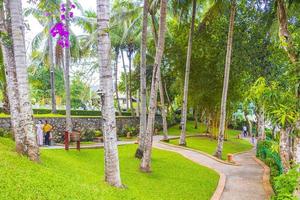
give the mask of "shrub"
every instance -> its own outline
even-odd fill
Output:
[[[121,136],[126,136],[129,131],[131,134],[131,136],[137,136],[139,132],[139,131],[138,127],[130,125],[126,125],[122,128],[121,132]]]
[[[299,177],[300,179],[299,167],[295,167],[287,172],[286,174],[283,174],[277,177],[275,177],[274,182],[274,187],[276,195],[271,199],[278,200],[297,200],[297,196],[296,198],[293,194],[296,189],[299,185]]]
[[[5,129],[1,128],[0,129],[0,137],[11,138],[12,138],[12,133],[9,131]]]
[[[85,130],[81,136],[81,140],[84,141],[92,141],[96,136],[96,130],[92,129],[88,129],[86,130]]]
[[[101,116],[101,112],[98,110],[71,110],[71,115],[76,116]],[[52,111],[49,109],[33,109],[33,113],[36,114],[51,114]],[[64,115],[66,114],[66,111],[64,110],[57,110],[57,114]],[[131,113],[129,112],[122,112],[122,116],[131,116]],[[118,114],[120,113],[116,112],[116,116],[120,115]]]

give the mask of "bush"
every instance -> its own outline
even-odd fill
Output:
[[[12,133],[9,131],[5,129],[1,128],[0,129],[0,137],[11,138],[12,138]]]
[[[139,131],[138,127],[130,125],[126,125],[122,128],[121,132],[121,136],[127,136],[128,131],[129,132],[132,133],[129,135],[133,136],[137,136],[139,132]]]
[[[299,167],[297,167],[290,170],[285,174],[283,174],[277,177],[275,177],[274,182],[274,187],[276,196],[275,196],[271,199],[278,200],[297,200],[297,197],[293,196],[294,192],[299,185],[299,177],[300,179]]]
[[[76,116],[101,116],[101,112],[98,110],[71,110],[71,115]],[[36,114],[51,114],[52,111],[49,109],[33,109],[33,113]],[[64,115],[66,114],[66,111],[64,110],[57,110],[57,114]],[[122,112],[122,116],[131,116],[131,113],[129,112]],[[117,117],[119,114],[117,111],[116,113]]]
[[[96,133],[97,131],[93,129],[87,129],[89,130],[85,130],[81,136],[81,140],[84,141],[91,141],[96,137]]]

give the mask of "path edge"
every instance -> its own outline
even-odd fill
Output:
[[[270,168],[262,161],[254,156],[253,155],[253,159],[262,167],[264,171],[262,179],[263,186],[266,194],[267,199],[271,199],[271,198],[274,194],[273,188],[272,187],[270,183]]]
[[[201,154],[215,160],[216,161],[226,165],[236,166],[240,166],[240,165],[236,163],[232,163],[225,161],[224,161],[213,156],[205,152],[198,150],[182,146],[172,144],[160,141],[159,142],[159,143],[174,147],[175,147],[187,150],[193,151]]]

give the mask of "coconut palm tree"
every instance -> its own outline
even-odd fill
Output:
[[[156,49],[155,62],[154,62],[152,79],[151,88],[149,108],[149,113],[147,123],[146,136],[145,141],[146,147],[143,153],[143,157],[140,166],[141,171],[145,172],[149,172],[151,171],[151,167],[150,165],[151,161],[152,143],[152,136],[153,136],[155,116],[157,104],[158,81],[159,80],[160,68],[162,58],[164,50],[165,39],[166,25],[167,4],[167,0],[161,0],[160,7],[160,19],[159,26],[158,43]]]
[[[146,83],[146,60],[147,42],[147,38],[148,18],[148,0],[144,0],[143,14],[142,31],[141,47],[140,76],[140,105],[141,109],[140,110],[140,130],[139,135],[140,141],[139,146],[136,152],[135,156],[138,158],[142,158],[142,153],[144,149],[145,144],[144,142],[146,130],[147,116],[147,109],[146,100],[147,102],[146,94],[147,90]]]
[[[103,127],[102,127],[104,139],[105,161],[105,181],[111,185],[117,187],[121,187],[122,185],[120,175],[119,163],[117,143],[116,126],[115,111],[114,107],[113,94],[113,84],[112,71],[110,65],[110,59],[111,44],[109,35],[108,30],[109,26],[110,0],[97,0],[97,21],[99,33],[98,52],[99,57],[100,77],[100,93],[102,108]]]
[[[20,113],[19,112],[20,123],[20,127],[23,132],[25,140],[24,139],[26,149],[25,151],[30,159],[34,161],[39,161],[39,149],[37,144],[36,135],[35,129],[33,121],[33,114],[30,100],[29,95],[29,90],[27,70],[26,61],[24,30],[22,27],[24,27],[23,21],[22,8],[22,4],[21,0],[17,0],[15,1],[10,1],[8,2],[11,19],[11,28],[14,56],[16,72],[17,83],[19,95]]]
[[[196,5],[196,0],[193,0],[193,5],[192,14],[191,25],[189,35],[188,45],[187,54],[186,66],[185,77],[184,87],[183,98],[183,103],[181,117],[181,134],[179,142],[179,145],[183,145],[184,147],[186,144],[186,138],[185,140],[186,130],[187,113],[188,89],[189,79],[190,67],[192,51],[192,45],[194,30],[195,21]]]
[[[236,10],[236,4],[235,0],[231,0],[231,7],[229,24],[229,28],[227,45],[227,49],[225,65],[224,80],[223,85],[223,89],[221,105],[220,125],[219,126],[218,145],[216,151],[215,156],[221,159],[222,157],[223,146],[225,130],[226,112],[227,96],[229,80],[230,70],[231,61],[232,47],[233,40],[234,26],[234,22]]]
[[[4,58],[3,57],[2,49],[0,46],[0,86],[2,91],[3,105],[3,112],[7,114],[10,112],[9,107],[9,103],[7,93],[8,95],[7,86],[7,82],[5,72]]]

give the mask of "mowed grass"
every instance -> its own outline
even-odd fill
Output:
[[[248,141],[241,139],[237,139],[237,135],[240,134],[241,131],[236,130],[232,130],[228,129],[230,130],[226,130],[228,136],[228,140],[224,142],[222,159],[225,160],[227,159],[227,154],[232,154],[241,152],[249,150],[251,150],[252,146]],[[206,137],[188,137],[190,138],[186,138],[187,146],[189,148],[190,148],[202,151],[211,155],[215,153],[217,145],[217,140]],[[178,139],[173,139],[175,140],[170,140],[170,143],[178,145]],[[180,131],[177,127],[177,131],[180,136]],[[196,129],[194,133],[199,132]]]
[[[203,124],[198,123],[198,127],[199,128],[195,129],[194,124],[195,123],[191,121],[187,121],[186,132],[186,134],[200,134],[205,132],[206,130],[206,126]],[[181,134],[181,130],[179,128],[179,124],[172,126],[168,129],[168,134],[174,136],[179,136]],[[162,134],[162,131],[159,133]]]
[[[139,161],[133,157],[137,145],[129,145],[119,147],[120,164],[122,181],[126,188],[122,189],[118,189],[111,187],[104,182],[103,159],[103,149],[72,151],[67,152],[63,150],[44,150],[41,152],[42,164],[36,164],[29,161],[26,157],[22,157],[18,155],[13,151],[14,145],[11,140],[0,137],[0,199],[18,200],[20,199],[25,200],[59,200],[57,199],[72,200],[82,199],[86,200],[101,199],[109,200],[120,199],[133,200],[196,199],[210,199],[214,192],[217,186],[219,177],[217,173],[209,169],[196,164],[175,153],[153,149],[152,170],[151,174],[141,173],[138,169],[139,165]]]

